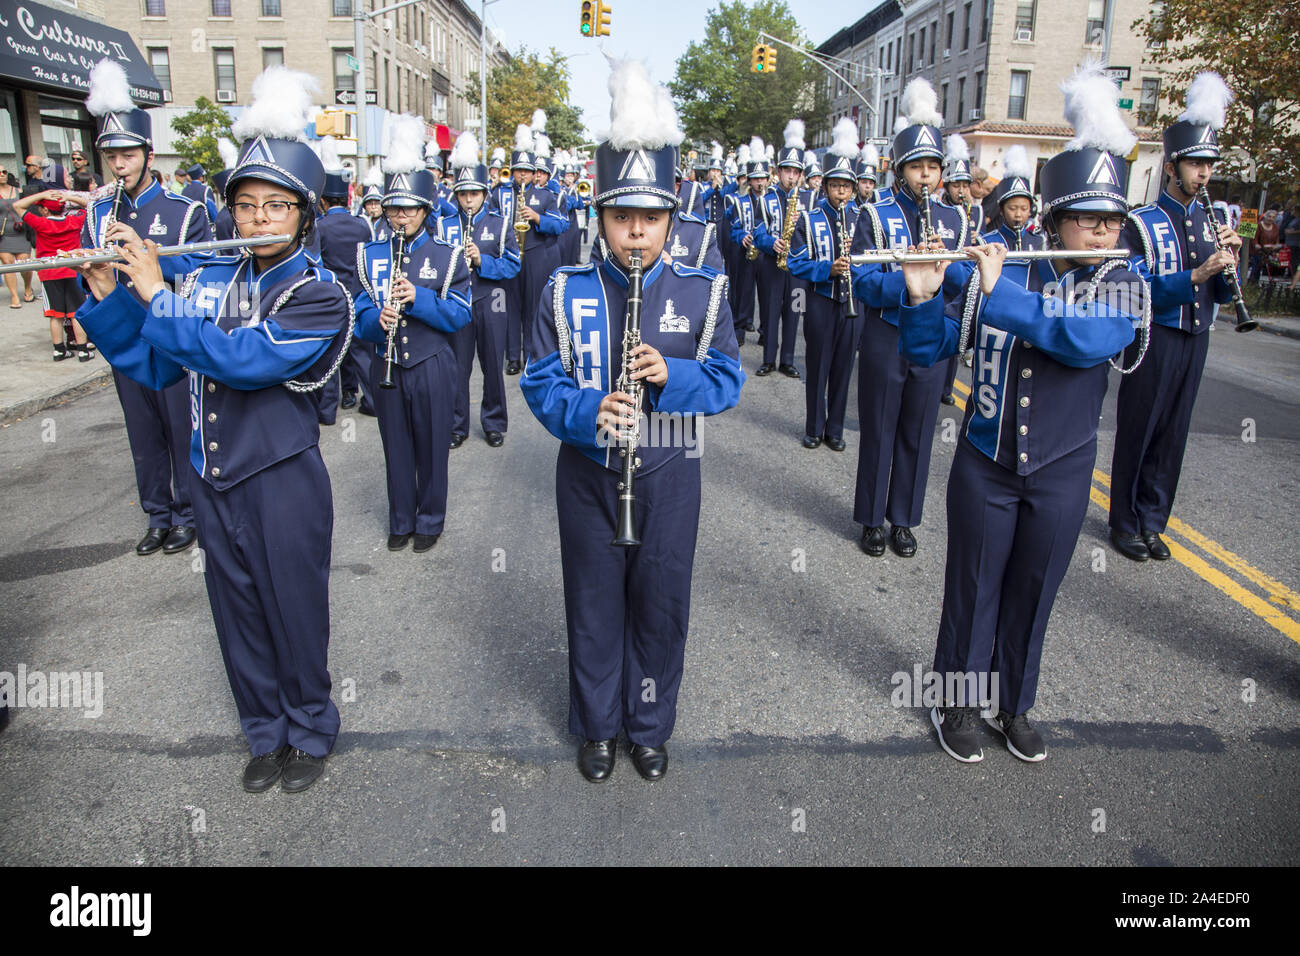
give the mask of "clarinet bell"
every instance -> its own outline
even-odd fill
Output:
[[[615,538],[610,542],[612,546],[628,548],[639,547],[642,542],[636,535],[635,530],[633,511],[633,496],[627,493],[622,487],[620,482],[620,492],[618,506],[618,517]]]
[[[1243,333],[1254,331],[1259,327],[1259,323],[1251,318],[1246,308],[1244,302],[1239,298],[1235,298],[1234,305],[1237,319],[1234,327],[1236,332]]]

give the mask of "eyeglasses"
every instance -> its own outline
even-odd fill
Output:
[[[389,206],[385,207],[385,213],[391,218],[415,218],[422,208],[418,206]]]
[[[230,206],[234,221],[242,224],[251,222],[254,218],[257,211],[261,211],[270,222],[283,222],[288,216],[291,210],[301,208],[301,204],[278,200],[272,200],[259,205],[246,202],[236,202]]]
[[[1115,215],[1105,216],[1094,214],[1079,214],[1075,215],[1068,215],[1064,218],[1074,221],[1082,230],[1093,231],[1103,222],[1108,232],[1121,232],[1127,220],[1126,215]]]

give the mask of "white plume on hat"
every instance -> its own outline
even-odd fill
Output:
[[[942,127],[944,118],[937,110],[938,95],[928,80],[923,77],[916,77],[908,83],[904,90],[900,105],[900,115],[907,116],[909,125],[921,124]]]
[[[497,146],[492,151],[491,158],[491,162],[495,164],[504,163],[505,159],[505,148]]]
[[[441,149],[436,139],[430,139],[425,144],[424,149],[424,153],[426,160],[432,160],[440,156]]]
[[[1008,148],[1003,161],[1005,177],[1018,178],[1028,179],[1032,177],[1032,168],[1025,149],[1022,145],[1017,144]]]
[[[852,159],[858,154],[858,129],[856,124],[851,118],[844,116],[838,121],[832,131],[832,143],[829,149],[830,153],[842,158]]]
[[[389,174],[406,173],[424,169],[423,154],[425,139],[425,126],[421,117],[410,114],[403,114],[392,118],[388,132],[388,142],[383,161],[383,170]]]
[[[801,151],[806,148],[805,137],[805,124],[803,120],[795,118],[788,122],[783,132],[785,148],[797,148]]]
[[[810,167],[819,166],[816,154],[811,150],[806,150],[803,159],[805,167]]]
[[[722,160],[723,156],[723,148],[721,144],[716,141],[712,141],[710,159]]]
[[[129,82],[124,68],[115,61],[103,59],[92,68],[89,75],[90,92],[86,102],[86,108],[93,116],[103,116],[109,113],[128,112],[135,108],[131,98]]]
[[[757,136],[752,136],[749,146],[750,163],[764,162],[766,158],[766,148],[762,139]]]
[[[1216,131],[1222,128],[1226,120],[1226,109],[1234,97],[1221,76],[1213,71],[1200,72],[1194,79],[1187,90],[1186,110],[1179,116],[1179,120],[1208,125]]]
[[[654,149],[680,145],[684,137],[678,123],[677,113],[667,89],[653,80],[644,61],[631,58],[617,59],[605,54],[611,68],[608,84],[611,99],[610,114],[610,128],[604,137],[615,150]]]
[[[461,133],[457,139],[450,156],[450,164],[453,169],[477,165],[479,151],[477,138],[473,132],[467,131]]]
[[[538,133],[535,138],[534,145],[534,152],[537,157],[542,158],[547,158],[551,156],[551,142],[548,136],[543,133]]]
[[[546,113],[539,108],[534,110],[531,120],[530,128],[533,133],[545,132],[547,121]]]
[[[222,161],[223,167],[227,169],[232,169],[238,164],[238,149],[232,141],[224,137],[222,137],[217,140],[218,151]]]
[[[751,161],[751,147],[747,144],[741,144],[738,148],[736,154],[736,161],[739,167],[743,170]]]
[[[242,141],[262,136],[306,142],[304,129],[309,122],[314,107],[313,100],[320,90],[317,80],[309,74],[277,65],[265,69],[252,83],[252,103],[242,111],[232,126],[232,134]]]
[[[968,144],[960,134],[954,133],[948,136],[945,145],[945,162],[950,163],[958,161],[970,161],[970,152]]]
[[[516,129],[514,148],[515,151],[531,152],[533,148],[533,139],[531,129],[525,124],[519,124]]]
[[[1088,147],[1099,149],[1122,156],[1128,153],[1136,142],[1136,137],[1128,128],[1118,108],[1119,87],[1103,73],[1101,64],[1094,60],[1085,64],[1060,85],[1065,98],[1064,116],[1074,128],[1075,136],[1064,147],[1069,152]]]
[[[343,168],[339,155],[337,141],[333,136],[324,136],[316,145],[316,151],[321,160],[323,168],[327,171],[335,171]]]
[[[368,169],[363,181],[363,185],[368,188],[373,186],[382,190],[383,184],[383,174],[379,165],[371,165]]]
[[[893,130],[893,136],[896,137],[907,128],[910,124],[906,116],[901,114],[896,118]]]
[[[861,157],[866,164],[874,168],[878,168],[880,159],[878,150],[874,143],[868,142],[864,146],[861,152]]]

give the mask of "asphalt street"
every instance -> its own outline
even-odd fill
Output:
[[[1300,842],[1300,560],[1296,470],[1300,445],[1300,342],[1264,333],[1237,335],[1222,325],[1214,333],[1175,511],[1188,560],[1133,565],[1107,547],[1105,511],[1091,506],[1048,631],[1035,718],[1049,745],[1045,763],[1021,764],[988,731],[983,764],[962,766],[940,751],[924,708],[892,706],[892,674],[930,668],[942,596],[947,474],[955,445],[954,408],[940,418],[917,557],[868,559],[858,548],[851,507],[859,432],[851,399],[847,453],[801,448],[804,386],[780,375],[753,378],[760,352],[742,349],[748,380],[737,408],[704,424],[704,494],[685,675],[667,779],[650,785],[639,778],[623,750],[610,782],[596,787],[579,777],[567,725],[567,662],[553,476],[557,444],[532,417],[509,378],[510,428],[503,449],[489,449],[478,429],[452,457],[447,532],[429,554],[388,553],[382,453],[375,420],[345,413],[320,439],[334,494],[331,669],[344,727],[323,779],[305,794],[245,794],[237,784],[246,756],[195,555],[136,557],[132,548],[144,529],[120,407],[110,386],[0,431],[0,670],[102,672],[102,715],[69,708],[20,709],[0,739],[0,860],[13,864],[391,864],[458,863],[1291,865]],[[1118,375],[1113,375],[1101,432],[1094,497],[1107,494]]]

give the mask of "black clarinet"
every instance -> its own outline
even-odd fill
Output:
[[[859,314],[854,297],[851,267],[850,271],[839,279],[845,284],[845,290],[843,302],[843,317],[854,318]],[[850,253],[849,242],[844,220],[850,203],[846,202],[838,209],[837,224],[838,237],[841,255],[848,257]]]
[[[633,352],[641,344],[642,266],[641,250],[634,250],[629,253],[629,285],[625,323],[622,369],[616,388],[632,397],[634,423],[620,439],[621,469],[618,486],[619,496],[616,534],[611,545],[629,548],[641,546],[641,540],[636,536],[634,513],[634,474],[640,463],[636,455],[639,438],[639,428],[644,387],[642,381],[632,379]]]
[[[1232,304],[1236,313],[1235,330],[1240,333],[1250,332],[1258,328],[1258,322],[1252,319],[1245,305],[1234,255],[1233,260],[1223,271],[1232,294]],[[1199,199],[1205,208],[1207,216],[1214,231],[1216,250],[1225,251],[1217,232],[1220,224],[1214,211],[1208,189],[1203,185],[1199,192]]]
[[[396,386],[393,377],[393,369],[396,356],[396,332],[400,324],[403,308],[403,303],[394,301],[393,306],[396,313],[396,319],[387,334],[384,377],[379,384],[381,388],[393,390]],[[402,265],[404,256],[405,236],[404,228],[399,234],[390,279],[390,297],[393,282],[399,274],[404,275]]]

